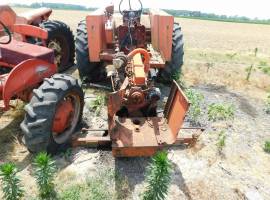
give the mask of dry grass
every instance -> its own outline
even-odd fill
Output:
[[[184,35],[185,45],[185,64],[183,68],[184,70],[185,79],[188,83],[193,85],[200,84],[213,84],[224,85],[232,89],[244,92],[251,96],[255,96],[258,98],[266,99],[266,90],[270,90],[270,77],[259,70],[253,71],[249,82],[245,81],[246,73],[245,69],[253,63],[257,67],[261,61],[269,62],[270,48],[270,26],[264,25],[233,23],[209,21],[202,20],[184,19],[179,18],[175,20],[181,24]],[[254,48],[258,48],[258,53],[256,58],[254,57]]]

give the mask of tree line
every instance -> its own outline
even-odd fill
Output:
[[[190,18],[195,19],[210,20],[219,21],[232,22],[247,23],[266,24],[270,24],[270,19],[260,19],[256,18],[252,19],[244,16],[242,16],[234,15],[236,16],[219,15],[212,13],[206,13],[199,11],[179,10],[166,9],[165,11],[174,16],[175,17]],[[43,7],[48,7],[54,9],[74,10],[91,11],[96,10],[97,8],[81,6],[81,5],[68,4],[58,3],[47,3],[44,2],[40,3],[33,3],[29,5],[21,4],[13,4],[13,6],[18,7],[38,8]],[[150,9],[145,9],[146,12]]]

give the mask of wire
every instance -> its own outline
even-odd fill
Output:
[[[11,42],[12,38],[11,33],[5,24],[1,21],[0,22],[0,23],[3,27],[5,32],[8,34],[9,40],[6,42],[0,42],[0,44],[9,44]]]

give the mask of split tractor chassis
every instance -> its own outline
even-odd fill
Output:
[[[152,10],[148,13],[143,13],[142,4],[139,10],[132,9],[122,10],[122,0],[119,6],[120,13],[114,13],[114,6],[109,6],[104,9],[98,9],[87,16],[85,20],[79,23],[76,40],[74,45],[73,36],[68,26],[61,22],[47,20],[52,10],[48,9],[41,9],[19,17],[7,6],[0,7],[0,98],[3,102],[2,110],[7,110],[11,107],[10,100],[19,99],[27,103],[25,107],[25,118],[21,124],[21,128],[24,134],[23,141],[30,152],[46,151],[53,154],[63,150],[70,145],[77,146],[83,145],[96,146],[110,145],[114,156],[122,157],[150,156],[161,149],[180,144],[194,144],[202,129],[182,128],[185,116],[190,104],[183,92],[173,78],[177,78],[183,63],[183,39],[180,27],[174,21],[173,17],[163,11]],[[87,136],[82,138],[75,134],[77,125],[81,122],[84,103],[84,94],[77,80],[70,75],[58,74],[73,64],[74,58],[74,50],[76,50],[77,67],[82,81],[89,81],[94,82],[106,79],[110,81],[112,90],[108,95],[108,130],[100,137]],[[171,90],[165,106],[162,112],[157,108],[162,98],[160,88],[155,86],[157,79],[171,84]],[[189,129],[197,133],[187,137],[179,137],[180,129]]]
[[[97,10],[86,16],[85,20],[81,21],[78,26],[75,44],[77,65],[80,76],[83,81],[89,81],[93,82],[103,80],[105,76],[111,83],[113,92],[108,95],[108,129],[102,137],[92,137],[91,135],[85,138],[78,138],[73,141],[73,146],[84,145],[97,146],[107,144],[111,145],[114,156],[119,157],[151,156],[157,151],[164,148],[181,143],[192,144],[196,141],[197,137],[196,135],[186,138],[180,138],[178,135],[183,123],[185,115],[190,105],[188,100],[178,85],[173,79],[178,77],[183,63],[183,37],[181,29],[172,16],[160,10],[151,10],[147,13],[143,13],[143,8],[140,0],[138,1],[140,9],[132,9],[131,1],[129,0],[129,9],[125,10],[122,9],[123,0],[119,4],[119,13],[114,11],[114,6],[112,5]],[[161,90],[155,86],[155,81],[160,81],[172,84],[171,91],[163,112],[158,112],[158,103],[161,99]]]

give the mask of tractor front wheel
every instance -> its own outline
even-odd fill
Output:
[[[37,89],[33,90],[33,96],[29,104],[24,107],[26,112],[24,121],[21,124],[21,128],[24,134],[24,142],[29,151],[35,153],[35,152],[46,151],[49,153],[54,154],[64,149],[69,145],[72,135],[81,119],[83,107],[83,92],[76,79],[68,75],[56,74],[51,78],[45,79],[43,84]]]

